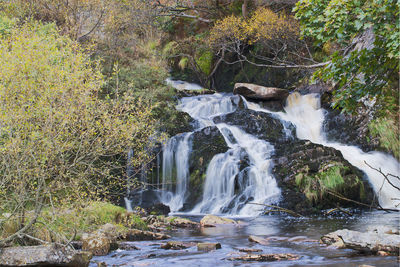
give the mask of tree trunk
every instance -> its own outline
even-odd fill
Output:
[[[242,14],[243,18],[246,18],[248,14],[248,0],[244,0],[242,6]]]

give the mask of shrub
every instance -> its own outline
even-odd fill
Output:
[[[18,218],[20,227],[27,224],[25,215],[30,211],[39,214],[42,207],[50,204],[56,206],[71,203],[84,203],[89,199],[96,199],[108,196],[113,197],[125,187],[126,154],[129,147],[134,150],[135,156],[130,164],[137,168],[144,162],[148,161],[148,152],[150,136],[154,141],[155,121],[152,115],[153,105],[127,91],[115,98],[105,95],[103,99],[98,97],[104,82],[98,63],[91,60],[79,45],[66,37],[60,36],[55,25],[31,22],[12,29],[9,35],[3,36],[0,40],[0,155],[0,212],[14,211],[9,219]]]

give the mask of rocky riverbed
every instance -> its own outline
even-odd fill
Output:
[[[233,218],[237,222],[221,221],[214,227],[198,227],[166,229],[166,233],[172,237],[166,240],[139,241],[129,242],[136,249],[118,249],[105,256],[95,256],[89,265],[94,267],[101,263],[107,264],[102,266],[232,266],[247,264],[254,266],[302,266],[360,266],[364,265],[377,266],[398,266],[398,256],[388,254],[363,251],[344,247],[340,248],[322,243],[321,237],[340,229],[348,229],[363,232],[372,232],[376,229],[382,229],[382,225],[394,232],[395,238],[399,238],[395,231],[399,225],[399,217],[397,213],[367,212],[362,214],[355,213],[352,217],[343,214],[329,215],[325,217],[296,218],[285,215],[271,215],[252,218]],[[200,223],[201,216],[193,216],[189,218]]]

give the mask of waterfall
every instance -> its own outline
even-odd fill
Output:
[[[125,206],[128,212],[132,212],[132,200],[129,199],[129,198],[131,191],[131,187],[132,179],[134,175],[134,170],[131,163],[132,158],[134,155],[134,151],[133,149],[129,149],[127,156],[127,165],[126,170],[127,178],[126,184],[127,190],[126,195],[124,198]]]
[[[189,159],[191,147],[190,138],[192,133],[185,133],[172,138],[164,145],[163,152],[163,164],[162,169],[163,173],[163,177],[161,195],[161,201],[165,204],[169,206],[172,212],[179,211],[183,206],[186,196],[187,187],[189,176]]]
[[[244,132],[237,127],[221,123],[216,125],[223,135],[230,149],[225,153],[214,156],[208,167],[206,175],[206,180],[203,193],[203,201],[194,208],[193,213],[209,213],[216,214],[227,213],[233,215],[244,215],[248,216],[257,215],[261,212],[263,208],[259,206],[246,203],[250,201],[258,203],[264,203],[268,200],[270,202],[279,200],[280,191],[275,180],[270,173],[270,157],[273,151],[273,146],[266,141],[260,140],[251,135]],[[239,173],[239,164],[243,150],[249,157],[250,166]]]
[[[229,148],[227,152],[215,155],[211,160],[207,168],[202,201],[195,206],[191,213],[205,213],[239,215],[257,215],[262,211],[262,207],[247,203],[252,202],[262,203],[276,201],[280,198],[280,191],[275,180],[270,173],[271,167],[270,157],[273,151],[273,146],[266,141],[260,140],[236,127],[221,123],[216,125],[213,121],[213,117],[234,112],[239,105],[240,97],[229,94],[217,94],[182,98],[176,108],[187,113],[198,122],[196,132],[208,126],[216,126],[223,136]],[[163,156],[161,201],[170,207],[172,212],[179,211],[185,202],[189,176],[190,140],[192,133],[185,133],[170,139],[163,149]],[[248,156],[249,166],[240,171],[240,165],[244,155]]]
[[[398,161],[390,155],[379,152],[372,152],[366,153],[357,147],[342,144],[326,140],[323,130],[324,115],[324,111],[320,106],[320,100],[318,96],[314,94],[304,95],[297,93],[292,93],[287,100],[287,104],[284,108],[285,112],[274,112],[261,108],[257,104],[251,103],[247,103],[249,108],[253,110],[277,114],[283,120],[292,122],[296,128],[297,138],[302,139],[309,140],[314,143],[334,148],[340,151],[345,159],[351,164],[364,172],[368,178],[369,182],[376,193],[377,193],[380,205],[385,208],[400,208],[395,205],[399,203],[400,196],[400,192],[389,184],[379,172],[370,168],[366,163],[378,169],[381,169],[383,173],[400,176],[400,166]],[[395,186],[400,187],[400,181],[390,176],[388,178]]]
[[[217,93],[212,95],[204,95],[192,97],[186,97],[181,99],[179,105],[178,103],[177,109],[185,112],[189,114],[192,118],[196,119],[199,123],[198,128],[201,129],[201,128],[214,125],[212,118],[217,115],[226,114],[235,111],[238,105],[240,97],[227,94],[221,94]]]

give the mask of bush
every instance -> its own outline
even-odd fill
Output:
[[[0,39],[0,165],[0,213],[14,211],[9,219],[19,218],[19,226],[28,225],[25,218],[36,218],[25,214],[33,210],[37,215],[46,204],[56,206],[72,203],[84,203],[90,199],[113,197],[125,187],[126,154],[128,149],[133,148],[135,155],[131,163],[134,168],[139,168],[142,163],[148,161],[149,140],[154,138],[156,120],[152,115],[153,106],[147,101],[133,95],[127,91],[115,98],[110,98],[107,94],[102,98],[98,97],[104,82],[98,63],[91,60],[79,45],[66,37],[60,36],[55,25],[32,22],[14,28]],[[0,230],[4,222],[0,220]]]

